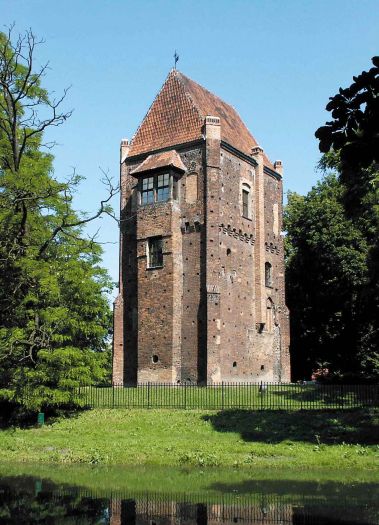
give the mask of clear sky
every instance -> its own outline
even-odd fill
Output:
[[[335,94],[340,86],[350,85],[353,76],[370,67],[370,57],[379,54],[379,0],[138,0],[0,0],[0,19],[2,27],[16,22],[15,33],[30,28],[47,42],[38,49],[38,62],[49,61],[51,67],[44,85],[59,94],[64,87],[71,85],[65,108],[74,110],[72,118],[60,128],[54,128],[48,137],[60,142],[55,151],[55,170],[58,177],[68,175],[73,167],[86,178],[76,199],[77,209],[94,211],[104,191],[100,183],[99,165],[117,179],[119,168],[119,142],[124,137],[131,138],[173,65],[173,55],[176,48],[180,56],[178,69],[234,106],[272,161],[283,160],[285,189],[306,193],[321,175],[314,170],[319,157],[314,131],[329,118],[324,108],[329,97]],[[115,244],[104,244],[104,263],[114,280],[118,280],[118,226],[109,219],[101,222],[101,240]],[[118,208],[118,198],[113,207]]]

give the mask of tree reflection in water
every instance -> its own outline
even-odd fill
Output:
[[[374,495],[365,498],[364,494],[368,495],[367,491],[378,487],[369,485],[362,491],[347,490],[345,494],[339,490],[327,494],[322,491],[299,493],[281,491],[273,492],[271,487],[261,483],[262,491],[255,489],[251,492],[232,492],[213,495],[191,494],[128,493],[124,494],[110,491],[107,497],[82,488],[55,484],[48,480],[20,476],[0,479],[0,525],[21,524],[74,525],[98,524],[121,525],[214,525],[220,524],[299,525],[349,524],[374,525],[379,524],[379,507]]]

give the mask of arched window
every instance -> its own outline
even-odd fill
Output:
[[[265,286],[268,287],[272,288],[272,267],[271,263],[267,262],[265,264]]]
[[[251,190],[250,186],[246,183],[242,183],[242,216],[245,218],[251,219]]]

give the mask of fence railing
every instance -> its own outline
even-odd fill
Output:
[[[134,387],[121,385],[105,386],[86,386],[78,389],[76,401],[82,405],[94,408],[138,408],[203,409],[221,410],[227,409],[276,410],[300,410],[345,409],[379,406],[379,385],[340,385],[318,384],[266,383],[239,383],[224,382],[206,386],[185,383],[181,384],[145,383]]]

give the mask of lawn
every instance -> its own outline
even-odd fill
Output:
[[[379,385],[339,385],[317,384],[271,383],[246,384],[225,382],[221,384],[204,387],[192,384],[167,385],[148,383],[134,387],[82,387],[74,396],[75,401],[84,406],[95,408],[178,408],[216,410],[242,408],[247,408],[258,410],[281,409],[279,410],[344,409],[378,406],[379,394]]]
[[[50,423],[41,428],[9,428],[0,431],[0,462],[105,464],[109,465],[201,466],[231,466],[247,469],[265,468],[340,469],[377,469],[379,465],[378,431],[379,427],[379,411],[375,409],[364,409],[348,411],[270,411],[256,412],[247,410],[197,411],[154,409],[150,410],[96,409],[81,412],[71,418],[61,419]]]

